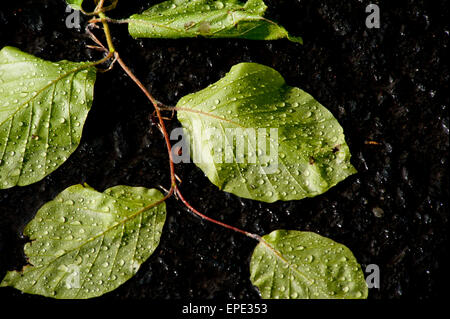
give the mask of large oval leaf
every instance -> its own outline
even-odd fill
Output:
[[[7,188],[17,185],[23,186],[39,181],[61,165],[79,145],[83,126],[93,101],[93,88],[96,77],[96,69],[91,63],[85,62],[78,63],[66,61],[54,63],[37,58],[12,47],[4,47],[0,52],[0,188]]]
[[[177,38],[201,36],[215,38],[242,38],[256,40],[272,40],[286,38],[294,42],[302,43],[302,39],[298,37],[293,37],[282,27],[262,16],[267,8],[262,0],[250,0],[246,1],[234,0],[223,0],[219,1],[207,0],[170,0],[154,6],[140,14],[132,15],[129,19],[129,33],[136,38]]]
[[[262,298],[271,299],[279,298],[284,299],[362,299],[367,298],[368,289],[360,266],[351,252],[347,247],[332,240],[310,232],[278,230],[262,237],[262,241],[256,246],[251,259],[250,270],[252,283],[259,288]]]
[[[321,194],[356,171],[350,163],[350,152],[345,140],[342,128],[332,114],[309,94],[296,87],[287,86],[282,76],[276,71],[269,67],[253,63],[242,63],[232,67],[231,71],[223,78],[214,84],[199,92],[185,96],[177,104],[178,118],[189,136],[193,160],[205,173],[212,183],[225,191],[247,198],[268,202],[279,200],[296,200]],[[245,138],[244,152],[237,146],[237,137]]]
[[[21,271],[9,271],[0,286],[13,286],[23,292],[57,298],[83,299],[99,296],[116,288],[134,275],[142,264],[153,252],[159,243],[161,232],[165,221],[166,211],[164,202],[153,208],[146,210],[142,208],[163,199],[162,194],[157,190],[138,187],[118,186],[107,189],[103,194],[87,186],[78,185],[67,188],[52,201],[44,205],[38,212],[36,216],[27,226],[23,233],[33,241],[25,245],[25,253],[30,264]]]

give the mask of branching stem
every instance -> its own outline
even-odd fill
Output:
[[[104,1],[100,0],[96,10],[98,13],[99,18],[90,19],[90,24],[94,24],[100,22],[102,23],[105,36],[107,41],[108,49],[103,46],[99,40],[92,35],[93,40],[103,48],[108,51],[108,55],[103,59],[95,63],[96,64],[102,63],[110,59],[114,56],[114,62],[118,63],[124,71],[135,83],[141,90],[153,105],[159,122],[160,129],[164,138],[169,158],[170,174],[171,186],[164,198],[157,202],[145,207],[135,214],[138,214],[158,205],[169,198],[174,194],[180,199],[183,204],[193,213],[203,219],[242,234],[259,241],[263,239],[258,235],[246,231],[211,218],[203,214],[196,209],[185,199],[177,185],[177,178],[175,171],[171,145],[169,135],[166,128],[163,116],[161,114],[161,110],[167,110],[168,108],[163,107],[150,93],[138,78],[133,73],[123,60],[115,49],[108,24],[109,19],[104,15],[102,6]],[[172,110],[176,110],[176,108],[169,108]]]

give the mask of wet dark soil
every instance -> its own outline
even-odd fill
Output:
[[[270,8],[268,16],[286,26],[294,35],[303,35],[304,46],[285,41],[208,40],[202,39],[170,40],[134,40],[127,34],[126,25],[113,25],[114,41],[123,58],[158,100],[173,106],[184,95],[201,89],[220,78],[236,63],[247,61],[262,63],[278,70],[291,86],[297,86],[310,93],[333,113],[344,128],[353,157],[352,162],[359,172],[324,194],[311,199],[270,204],[247,200],[219,191],[193,164],[183,164],[176,167],[185,195],[196,208],[212,217],[258,234],[265,234],[280,228],[314,231],[347,245],[363,265],[378,264],[381,270],[381,288],[370,290],[369,299],[402,298],[427,299],[443,296],[448,280],[448,249],[449,187],[448,170],[449,136],[449,69],[445,57],[449,42],[448,5],[430,1],[378,1],[381,11],[381,29],[367,29],[365,8],[369,1],[265,0]],[[97,77],[93,107],[86,124],[80,148],[57,171],[36,184],[0,191],[0,278],[9,270],[19,269],[26,263],[22,248],[26,240],[20,233],[42,205],[70,185],[85,182],[101,191],[116,184],[136,185],[148,187],[168,186],[169,173],[163,140],[151,118],[152,108],[143,95],[118,67]],[[134,278],[101,299],[205,298],[259,298],[249,279],[249,258],[256,243],[241,235],[199,220],[173,199],[168,201],[168,216],[159,247]],[[83,30],[65,28],[65,1],[17,1],[3,1],[0,5],[0,47],[11,45],[48,60],[67,59],[77,61],[98,59],[100,55],[84,47],[89,42]],[[159,1],[119,1],[119,7],[109,16],[121,18],[140,11]],[[38,299],[42,297],[25,295],[11,288],[1,288],[0,297]],[[180,125],[174,119],[168,127]]]

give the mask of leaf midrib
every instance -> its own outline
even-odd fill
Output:
[[[13,118],[23,107],[29,103],[47,89],[69,75],[85,69],[87,69],[94,65],[93,63],[86,63],[88,64],[84,64],[79,67],[72,70],[66,73],[51,81],[39,90],[33,92],[31,93],[35,93],[32,97],[27,100],[17,107],[17,108],[10,116],[6,117],[4,121],[0,122],[0,126],[1,126],[5,123]]]
[[[147,211],[151,211],[152,209],[157,208],[164,203],[161,203],[147,210],[145,208],[141,209],[135,213],[126,217],[126,218],[120,221],[94,236],[88,239],[81,244],[64,252],[64,254],[60,255],[47,263],[47,264],[41,266],[37,266],[33,265],[33,267],[28,271],[32,271],[47,267],[52,263],[56,261],[63,256],[74,251],[79,249],[92,241],[93,241],[101,236],[103,236],[120,225],[124,224],[129,221],[135,218],[143,213]],[[106,195],[111,197],[117,200],[117,198],[113,196],[106,194]],[[161,200],[159,199],[154,202]],[[157,213],[156,211],[155,214]]]
[[[164,28],[179,33],[184,33],[196,35],[205,36],[218,33],[224,30],[233,28],[234,27],[241,22],[254,21],[265,21],[276,25],[276,23],[270,20],[266,19],[261,16],[255,15],[249,15],[248,17],[239,19],[236,22],[233,15],[233,23],[227,24],[226,22],[223,27],[216,30],[212,32],[204,33],[197,31],[190,31],[190,29],[180,29],[170,26],[163,24],[158,23],[159,16],[146,15],[143,13],[134,16],[129,22],[140,24],[145,24],[150,25],[156,27]],[[258,27],[258,24],[257,26],[238,34],[238,37],[243,35]],[[234,14],[237,10],[231,10],[230,12]],[[202,20],[195,23],[197,24],[206,21]],[[221,13],[217,15],[220,16],[226,13]],[[144,18],[152,19],[152,21],[148,20]],[[225,16],[229,14],[227,12]],[[166,18],[166,16],[163,17]],[[172,22],[167,23],[173,23]]]
[[[288,268],[296,273],[301,277],[302,277],[306,280],[312,285],[314,282],[309,279],[308,276],[299,270],[285,258],[282,254],[282,253],[277,250],[268,242],[262,238],[261,241],[266,249],[272,254],[274,255],[280,260],[288,266]],[[329,296],[330,295],[321,288],[321,287],[316,285],[316,286],[320,292],[327,296]],[[290,278],[287,278],[289,282],[290,282]]]

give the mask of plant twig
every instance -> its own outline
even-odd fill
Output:
[[[190,205],[183,196],[180,191],[178,187],[176,187],[176,189],[175,193],[177,196],[189,210],[195,214],[203,219],[221,226],[243,234],[251,238],[261,241],[261,237],[258,235],[245,231],[233,226],[224,223],[211,218],[201,213]]]
[[[115,50],[111,37],[110,33],[109,26],[105,19],[106,17],[104,13],[100,11],[99,16],[103,25],[104,31],[106,38],[109,51],[113,53],[115,52]]]
[[[171,187],[176,187],[176,180],[171,148],[170,139],[166,129],[165,124],[160,111],[158,107],[158,103],[156,100],[149,92],[142,83],[132,72],[127,66],[121,58],[118,52],[115,52],[114,54],[119,64],[125,72],[136,84],[143,92],[151,102],[155,108],[156,113],[159,121],[161,131],[164,136],[165,141],[168,152],[170,165],[171,183]]]
[[[154,98],[138,78],[133,73],[121,58],[119,54],[115,49],[112,40],[108,24],[108,20],[102,11],[99,13],[100,19],[94,19],[90,20],[90,24],[94,24],[97,22],[101,21],[103,25],[103,29],[108,43],[108,49],[106,49],[96,37],[91,33],[91,38],[101,47],[108,51],[108,60],[114,54],[114,60],[110,67],[117,61],[126,74],[130,77],[146,96],[154,107],[159,123],[159,127],[164,137],[165,142],[169,157],[171,186],[169,190],[162,200],[145,207],[135,214],[138,214],[155,206],[174,195],[181,200],[184,205],[192,212],[203,219],[239,233],[243,234],[251,238],[261,241],[263,239],[258,235],[254,234],[224,223],[209,217],[196,210],[184,197],[181,193],[177,185],[178,176],[175,173],[174,163],[172,153],[172,149],[168,132],[165,125],[164,118],[161,114],[161,110],[176,110],[176,108],[167,108]],[[97,9],[101,9],[104,1],[100,1]],[[89,28],[86,29],[90,32]]]
[[[110,23],[121,24],[125,24],[130,22],[130,20],[128,19],[113,19],[105,16],[103,19],[108,22]],[[88,21],[91,23],[95,23],[102,22],[102,19],[100,18],[92,18],[92,19]]]
[[[118,2],[118,0],[113,0],[111,4],[105,7],[103,7],[104,3],[104,0],[99,1],[99,2],[94,10],[95,11],[89,12],[85,11],[82,7],[80,7],[80,11],[84,14],[88,16],[92,16],[99,15],[100,13],[109,11],[115,8]]]

